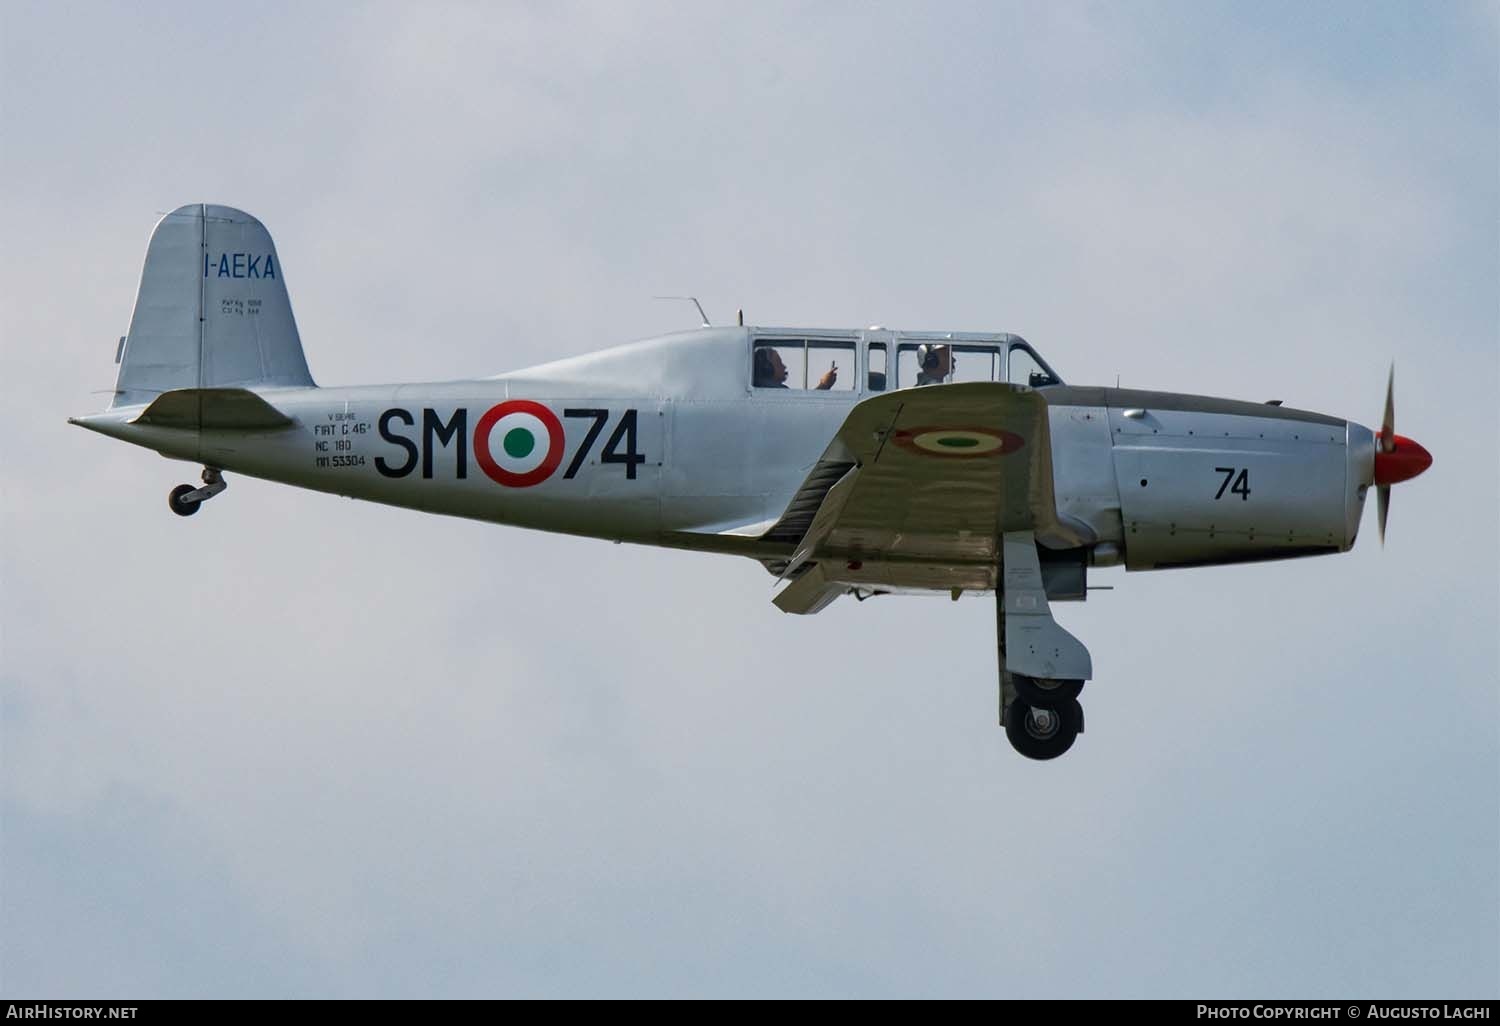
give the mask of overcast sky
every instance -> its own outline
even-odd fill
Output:
[[[0,991],[10,996],[479,996],[483,995],[1494,996],[1500,991],[1500,619],[1495,394],[1500,385],[1500,24],[1494,2],[1360,3],[411,5],[0,5],[0,430],[0,709]],[[323,385],[440,379],[493,373],[695,324],[691,311],[650,296],[695,293],[716,321],[973,330],[1023,333],[1067,379],[1269,400],[1378,424],[1388,366],[1396,361],[1397,426],[1435,454],[1431,471],[1395,492],[1387,547],[1377,544],[1372,509],[1353,553],[1293,563],[1094,577],[1115,587],[1058,613],[1093,651],[1087,732],[1064,759],[1038,765],[1014,754],[996,723],[992,600],[891,598],[790,618],[771,606],[771,579],[755,564],[446,520],[233,477],[230,491],[189,521],[169,514],[165,494],[197,469],[65,425],[106,405],[150,230],[162,211],[200,200],[248,209],[274,233],[312,373]]]

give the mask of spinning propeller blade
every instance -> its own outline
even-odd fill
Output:
[[[1419,444],[1395,433],[1394,416],[1394,365],[1392,364],[1388,380],[1388,387],[1381,429],[1377,436],[1379,444],[1374,463],[1374,482],[1377,486],[1377,505],[1379,534],[1383,546],[1390,505],[1390,486],[1417,476],[1433,463],[1430,453]]]
[[[1392,363],[1389,372],[1387,393],[1380,435],[1381,439],[1381,451],[1389,453],[1395,450],[1393,389],[1394,383],[1394,363]]]

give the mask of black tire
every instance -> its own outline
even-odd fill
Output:
[[[182,497],[196,490],[194,485],[184,484],[174,488],[169,495],[169,507],[174,514],[185,517],[195,514],[201,506],[201,501],[184,502]]]
[[[1083,680],[1048,679],[1033,678],[1017,674],[1011,674],[1011,679],[1018,696],[1033,706],[1055,706],[1068,701],[1076,701],[1085,685]]]
[[[1034,706],[1018,697],[1008,708],[1006,718],[1006,734],[1014,749],[1023,756],[1036,760],[1049,760],[1064,754],[1072,746],[1082,726],[1082,711],[1078,701],[1070,699],[1052,706]],[[1036,722],[1035,712],[1040,712],[1051,721],[1050,729],[1041,729]]]

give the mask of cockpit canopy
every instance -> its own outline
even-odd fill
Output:
[[[791,329],[755,329],[751,331],[751,386],[757,390],[778,390],[877,393],[891,390],[943,383],[992,381],[1040,387],[1062,383],[1060,378],[1020,336],[959,333],[901,332],[876,329],[860,332],[813,332]]]
[[[748,393],[767,398],[796,394],[810,400],[819,395],[849,399],[935,383],[991,381],[1039,387],[1061,383],[1061,379],[1023,339],[1011,334],[904,332],[885,329],[813,329],[725,326],[673,333],[518,370],[498,376],[533,394],[558,394],[560,388],[579,395],[607,396],[648,392],[666,397],[736,396]]]

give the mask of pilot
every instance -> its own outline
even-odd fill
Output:
[[[786,388],[786,380],[788,372],[779,354],[773,347],[759,347],[754,351],[753,372],[753,386],[760,388]]]
[[[950,345],[924,344],[917,347],[917,357],[920,368],[915,384],[919,386],[942,383],[952,374],[952,350]]]
[[[752,382],[755,388],[787,388],[788,371],[778,351],[772,346],[763,346],[755,349],[754,353]],[[815,388],[819,390],[829,390],[836,382],[838,369],[835,361],[828,371],[823,374]]]

